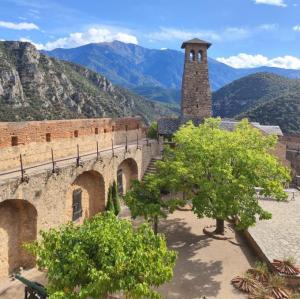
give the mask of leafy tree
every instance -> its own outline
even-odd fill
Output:
[[[176,258],[176,252],[167,249],[165,238],[161,235],[154,235],[153,230],[146,224],[134,229],[130,221],[117,218],[112,212],[106,212],[87,220],[80,226],[69,223],[57,229],[41,232],[41,240],[26,246],[28,250],[37,257],[37,263],[40,268],[47,270],[48,284],[47,289],[50,299],[68,299],[105,298],[109,294],[121,292],[128,298],[162,298],[153,288],[171,280]]]
[[[174,137],[176,144],[174,149],[166,148],[164,160],[157,163],[158,173],[161,178],[166,181],[172,190],[187,192],[187,199],[192,200],[194,212],[200,217],[209,217],[217,220],[217,228],[215,233],[224,234],[224,220],[228,217],[233,216],[239,219],[238,228],[242,229],[253,225],[256,221],[256,215],[261,219],[270,219],[272,215],[263,209],[255,197],[256,193],[255,187],[262,187],[261,194],[272,197],[281,201],[287,197],[282,187],[290,180],[289,172],[271,152],[275,147],[277,140],[276,136],[266,136],[249,124],[247,120],[241,121],[233,131],[224,130],[220,129],[220,119],[206,119],[204,124],[197,127],[190,122],[180,128]]]
[[[120,204],[120,200],[119,196],[116,182],[114,180],[112,187],[112,198],[114,209],[115,214],[116,216],[120,213],[121,209]]]
[[[152,122],[148,130],[147,137],[152,139],[156,139],[157,138],[158,130],[157,122]]]
[[[110,186],[108,190],[107,201],[106,207],[106,211],[110,211],[114,213],[115,213],[115,209],[112,195],[112,187]]]
[[[157,176],[154,173],[145,177],[144,181],[133,181],[132,187],[127,193],[124,198],[125,203],[129,208],[131,212],[131,216],[134,218],[141,216],[147,220],[153,223],[153,228],[156,235],[158,232],[158,224],[159,218],[166,218],[168,214],[173,212],[176,208],[178,206],[183,204],[182,200],[176,199],[163,199],[162,195],[162,191],[166,192],[167,191],[163,181]]]

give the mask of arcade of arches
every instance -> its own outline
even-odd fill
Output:
[[[70,185],[69,181],[61,181],[60,185],[66,184],[66,193],[62,196],[60,200],[65,199],[65,203],[57,205],[57,209],[65,207],[61,214],[59,209],[54,211],[58,213],[53,217],[62,217],[60,215],[65,215],[63,220],[60,223],[71,221],[81,224],[83,220],[105,210],[107,190],[115,179],[118,183],[119,190],[121,194],[125,194],[131,186],[132,180],[139,178],[139,170],[137,162],[132,158],[128,158],[116,164],[106,171],[106,165],[101,171],[87,169],[77,175]],[[44,208],[44,204],[33,200],[8,199],[0,203],[0,278],[4,278],[16,271],[21,267],[25,268],[32,268],[35,264],[35,259],[26,253],[22,246],[23,242],[29,242],[37,239],[37,231],[44,228],[41,224],[44,220],[39,209]],[[52,199],[57,201],[59,197]]]

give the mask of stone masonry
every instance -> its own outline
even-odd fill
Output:
[[[209,81],[207,50],[211,44],[197,39],[193,39],[182,44],[182,46],[185,50],[185,58],[182,86],[181,116],[185,118],[206,118],[211,116],[212,106],[211,93]]]

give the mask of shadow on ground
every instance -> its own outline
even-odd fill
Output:
[[[163,298],[174,299],[172,298],[191,299],[201,298],[204,296],[216,297],[220,289],[220,283],[213,278],[222,272],[222,261],[217,261],[205,262],[201,260],[201,249],[209,246],[213,239],[205,235],[197,235],[191,232],[190,227],[185,223],[183,219],[177,218],[175,219],[169,219],[162,222],[159,227],[159,231],[164,233],[167,237],[169,249],[170,248],[177,251],[178,255],[176,266],[174,270],[174,277],[171,282],[159,288],[159,292],[162,294]]]

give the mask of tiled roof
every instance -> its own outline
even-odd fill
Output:
[[[162,118],[158,120],[158,133],[161,135],[171,135],[173,134],[179,129],[180,125],[185,123],[190,120],[192,120],[195,125],[198,126],[202,123],[202,119],[198,118]],[[269,135],[274,134],[278,136],[283,136],[283,134],[279,126],[263,125],[258,124],[260,123],[255,122],[251,122],[252,125],[265,133]],[[238,123],[238,121],[234,120],[227,119],[223,119],[221,122],[220,127],[222,129],[233,131]]]
[[[206,45],[208,49],[211,45],[212,44],[203,40],[197,39],[199,38],[195,38],[184,42],[183,43],[181,48],[185,48],[186,44],[199,44]]]

